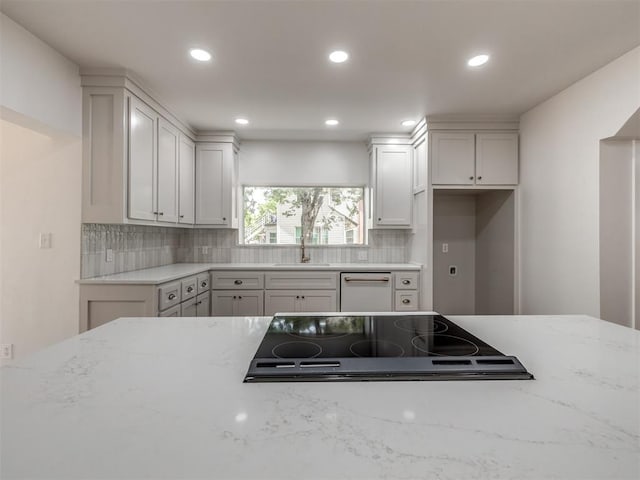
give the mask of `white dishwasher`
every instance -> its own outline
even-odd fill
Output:
[[[384,312],[393,310],[392,285],[392,275],[389,271],[379,273],[341,273],[340,311],[347,312]]]

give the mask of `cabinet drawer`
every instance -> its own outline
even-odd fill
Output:
[[[199,274],[197,277],[197,293],[198,295],[205,292],[209,291],[210,283],[210,277],[208,271],[207,273]]]
[[[418,311],[418,296],[417,291],[396,291],[395,296],[395,311]]]
[[[395,275],[395,290],[413,290],[417,289],[418,285],[418,272],[396,272]]]
[[[178,304],[181,300],[181,282],[174,282],[162,285],[158,288],[159,310],[162,311],[168,308]]]
[[[212,289],[220,290],[221,289],[264,289],[264,274],[261,272],[212,272]]]
[[[273,272],[265,274],[265,289],[337,289],[337,273],[333,272]]]
[[[197,296],[197,284],[198,280],[196,276],[192,276],[181,280],[182,301]]]

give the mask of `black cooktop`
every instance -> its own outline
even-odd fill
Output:
[[[507,356],[441,315],[435,314],[381,314],[306,314],[302,315],[278,314],[274,316],[245,377],[245,382],[274,381],[394,380],[485,379],[529,379],[534,378],[515,357]]]

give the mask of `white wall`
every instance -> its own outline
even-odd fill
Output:
[[[76,65],[6,16],[0,13],[0,105],[55,129],[81,136],[81,96],[79,71]]]
[[[599,317],[599,176],[598,172],[600,140],[615,135],[640,105],[640,46],[527,112],[520,118],[520,228],[521,314],[568,313],[584,313]]]
[[[78,333],[79,301],[76,281],[80,274],[81,134],[81,89],[77,66],[4,15],[0,14],[0,303],[0,342],[13,344],[16,358]],[[52,234],[52,249],[39,249],[39,236],[41,232]]]
[[[2,227],[0,234],[0,276],[2,280],[0,295],[0,343],[13,343],[15,359],[78,333],[79,311],[78,287],[75,282],[80,272],[80,218],[81,138],[61,134],[47,136],[0,119],[0,220]],[[39,249],[39,236],[41,232],[52,233],[52,249]]]
[[[300,141],[244,141],[241,145],[239,156],[239,177],[241,185],[256,185],[299,186],[319,184],[341,186],[352,186],[367,185],[369,181],[369,158],[365,142],[322,142]]]

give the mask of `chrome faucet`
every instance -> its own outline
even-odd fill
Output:
[[[310,256],[306,256],[305,253],[305,244],[304,235],[302,235],[301,238],[301,263],[308,263],[310,260]]]

